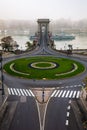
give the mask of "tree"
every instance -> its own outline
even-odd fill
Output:
[[[31,44],[28,40],[26,43],[27,50],[29,50],[31,48]]]
[[[69,44],[68,46],[70,51],[71,50],[73,49],[72,46],[72,45]]]
[[[6,36],[8,37],[3,37],[1,40],[1,45],[3,50],[7,51],[11,50],[9,49],[12,48],[11,43],[13,40],[11,36]]]
[[[3,37],[1,40],[1,45],[3,50],[8,51],[13,51],[14,47],[14,45],[17,45],[18,46],[16,42],[16,40],[15,42],[11,36],[6,36],[8,37]]]
[[[37,44],[37,40],[33,40],[33,42],[32,47],[35,48]]]
[[[67,51],[67,55],[72,55],[72,48],[73,50],[72,45],[69,44],[68,47],[69,49]]]
[[[33,43],[30,43],[28,40],[26,43],[27,50],[30,50],[35,48],[37,44],[37,40],[33,40]]]
[[[18,45],[16,41],[15,41],[12,43],[13,47],[14,50],[18,50],[19,45]]]
[[[82,81],[86,84],[87,87],[87,77],[85,77],[86,78]]]

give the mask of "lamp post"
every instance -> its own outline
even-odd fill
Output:
[[[46,102],[45,101],[45,98],[44,100],[45,96],[45,89],[43,85],[42,92],[42,103]],[[43,80],[46,80],[46,78],[43,78]]]
[[[44,104],[44,88],[43,86],[42,95],[42,101]]]
[[[2,54],[2,50],[0,53],[0,64],[1,76],[1,89],[0,90],[2,91],[2,95],[6,94],[4,92],[4,86],[3,82],[4,80],[3,71],[2,60],[3,62]]]

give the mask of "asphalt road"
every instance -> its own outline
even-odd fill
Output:
[[[66,130],[65,121],[66,123],[66,108],[68,105],[68,100],[66,99],[62,99],[52,98],[49,103],[48,106],[46,117],[45,128],[45,130]]]
[[[54,96],[52,96],[48,104],[45,120],[45,124],[44,126],[45,130],[79,130],[78,124],[77,124],[75,116],[73,111],[72,108],[71,104],[73,100],[74,101],[79,100],[78,93],[80,92],[81,88],[81,86],[79,85],[75,85],[73,86],[65,86],[63,89],[63,87],[58,89],[56,93],[55,92]]]
[[[16,59],[25,57],[38,56],[48,56],[52,55],[56,57],[62,57],[72,59],[80,62],[85,65],[86,69],[86,71],[83,73],[79,75],[75,76],[71,78],[59,80],[48,80],[50,81],[46,80],[45,81],[41,80],[37,80],[29,79],[31,80],[24,79],[20,80],[22,79],[17,77],[13,77],[7,74],[4,74],[5,80],[4,82],[10,87],[12,84],[12,82],[14,87],[14,85],[17,86],[22,87],[26,86],[27,87],[42,87],[40,86],[49,87],[55,87],[60,86],[60,88],[62,84],[62,86],[65,85],[63,86],[68,85],[73,85],[77,83],[78,84],[80,84],[84,78],[85,77],[87,76],[87,61],[87,57],[80,56],[76,55],[68,56],[55,51],[50,48],[51,47],[46,45],[48,44],[45,44],[45,39],[43,34],[42,41],[39,47],[38,47],[34,50],[26,54],[27,53],[19,55],[3,59],[3,64],[9,61]],[[15,85],[15,80],[16,80],[18,85],[16,85]]]
[[[68,110],[69,105],[71,109],[70,101],[71,102],[73,100],[71,97],[71,100],[68,96],[68,98],[63,97],[65,98],[60,97],[56,96],[58,97],[52,97],[49,102],[48,105],[46,115],[46,117],[44,129],[47,130],[66,130],[68,129],[73,130],[78,130],[77,126],[73,112],[69,108]],[[26,88],[28,89],[32,87],[47,87],[51,87],[61,89],[63,94],[64,90],[69,91],[73,91],[73,95],[75,90],[76,92],[81,90],[81,87],[82,81],[87,74],[87,70],[85,72],[81,74],[74,77],[68,79],[56,80],[49,80],[51,81],[45,80],[46,81],[40,80],[36,80],[30,79],[32,80],[17,78],[18,77],[13,77],[5,73],[4,74],[4,83],[10,88]],[[37,109],[35,99],[30,97],[27,97],[27,99],[25,103],[23,103],[19,101],[12,123],[9,130],[38,130],[40,129],[39,124],[40,126],[39,122]],[[52,55],[57,57],[61,57],[73,59],[79,61],[84,64],[87,69],[87,59],[87,58],[82,56],[78,57],[77,55],[69,56],[59,53],[51,49],[49,45],[48,47],[46,43],[45,45],[45,38],[43,34],[42,41],[39,47],[38,47],[34,50],[33,51],[26,54],[22,54],[17,56],[15,56],[8,58],[4,58],[3,60],[3,64],[7,62],[18,58],[36,56],[42,56],[40,55],[48,56]],[[74,125],[72,125],[72,122],[74,122]],[[66,113],[69,112],[69,115]],[[76,99],[74,99],[74,100],[78,100]],[[78,86],[79,85],[81,86]],[[76,86],[78,87],[75,87]]]
[[[38,130],[40,129],[39,116],[38,118],[37,106],[34,98],[33,97],[17,96],[9,96],[8,101],[18,101],[18,102],[15,112],[12,122],[10,126],[9,130]]]

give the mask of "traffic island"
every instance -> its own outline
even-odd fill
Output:
[[[47,88],[41,87],[43,88],[31,88],[31,89],[34,94],[37,101],[41,104],[47,103],[52,93],[55,88]]]
[[[48,103],[50,99],[51,95],[55,88],[47,88],[41,87],[43,88],[33,88],[31,89],[34,95],[35,95],[37,106],[39,118],[40,124],[40,130],[44,130],[45,120],[45,119],[47,108]],[[46,78],[42,79],[45,80],[45,79]]]
[[[49,56],[51,57],[45,56],[41,56],[39,57],[35,57],[23,58],[15,60],[12,61],[5,64],[3,68],[5,72],[6,72],[11,75],[14,76],[22,78],[29,79],[42,80],[45,76],[46,80],[56,80],[60,79],[69,78],[75,76],[84,72],[85,71],[85,67],[81,63],[70,59],[64,58],[59,58],[52,56],[53,57]]]

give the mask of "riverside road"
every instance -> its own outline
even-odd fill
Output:
[[[46,43],[44,35],[43,35],[41,44],[34,50],[31,52],[23,54],[17,56],[13,56],[8,58],[4,58],[3,60],[3,64],[9,61],[19,58],[37,56],[49,56],[51,55],[56,57],[60,57],[69,58],[80,62],[85,65],[86,69],[83,73],[74,77],[66,79],[58,80],[37,80],[29,79],[31,80],[26,79],[22,79],[17,77],[13,77],[5,73],[4,74],[4,82],[7,86],[9,88],[14,88],[13,93],[15,93],[14,90],[16,90],[17,92],[17,94],[11,95],[8,97],[8,100],[14,102],[15,100],[18,102],[12,121],[10,125],[9,130],[40,130],[40,124],[38,111],[35,97],[31,96],[28,96],[25,94],[24,99],[24,102],[21,102],[21,98],[23,98],[22,96],[17,96],[18,92],[19,91],[15,89],[18,88],[16,89],[21,89],[23,93],[25,93],[29,94],[27,92],[23,92],[27,89],[32,88],[38,88],[43,86],[45,87],[49,87],[58,88],[59,91],[56,91],[53,96],[49,100],[46,112],[45,119],[44,130],[79,130],[79,128],[78,128],[75,116],[72,110],[71,103],[74,100],[79,100],[79,99],[78,95],[82,88],[82,82],[85,76],[87,76],[87,58],[83,56],[80,56],[80,57],[76,55],[68,56],[64,54],[58,52],[51,49]]]

